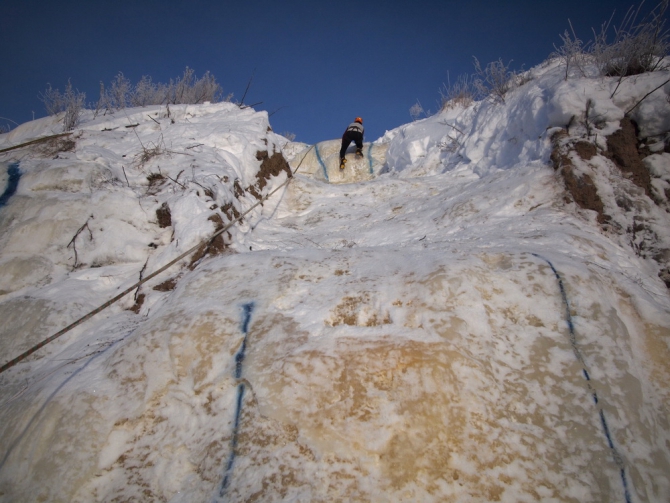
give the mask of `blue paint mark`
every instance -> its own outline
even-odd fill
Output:
[[[2,195],[0,195],[0,208],[7,204],[8,201],[11,197],[16,192],[21,175],[19,168],[19,163],[13,163],[9,165],[7,172],[8,174],[8,180],[7,185]]]
[[[315,150],[318,161],[320,164],[323,170],[324,175],[327,181],[329,181],[328,175],[327,173],[327,169],[320,155],[318,148],[318,144],[315,145]]]
[[[235,368],[235,378],[241,378],[242,370],[242,364],[245,356],[246,344],[246,338],[245,338],[239,351],[235,356],[236,367]]]
[[[234,424],[233,436],[231,442],[231,452],[226,467],[225,475],[219,490],[219,497],[223,497],[231,481],[232,470],[236,454],[236,449],[238,442],[238,433],[245,389],[245,385],[242,383],[238,385],[237,392],[237,405]]]
[[[599,401],[597,393],[591,383],[591,379],[586,367],[585,362],[577,345],[573,322],[571,316],[567,295],[560,275],[551,262],[547,259],[535,253],[531,254],[543,260],[549,265],[558,281],[562,299],[566,309],[566,319],[570,334],[570,342],[574,353],[577,359],[581,364],[584,377],[595,404],[598,409],[599,415],[605,436],[615,462],[620,469],[620,474],[624,490],[624,494],[626,503],[631,503],[631,499],[623,460],[614,443],[609,429],[605,414],[603,409],[599,407]]]
[[[255,306],[254,302],[251,302],[244,305],[243,307],[244,319],[242,325],[242,332],[246,335],[248,331],[251,315]]]
[[[234,378],[238,379],[242,377],[242,365],[245,357],[246,345],[248,330],[251,317],[254,307],[254,302],[243,305],[243,320],[241,329],[244,336],[241,346],[235,356],[236,365]]]
[[[243,405],[243,400],[246,387],[244,383],[239,383],[237,389],[236,409],[234,418],[233,431],[231,442],[231,451],[226,465],[225,474],[218,492],[219,498],[224,496],[232,478],[232,471],[236,455],[236,450],[238,442],[239,430]],[[245,357],[248,332],[252,314],[255,306],[253,301],[242,306],[243,312],[243,316],[241,326],[241,330],[244,336],[241,346],[235,356],[235,366],[234,377],[239,380],[242,376],[243,364]]]
[[[368,153],[369,169],[369,173],[373,175],[372,160],[371,152],[372,148],[372,144],[369,144]]]

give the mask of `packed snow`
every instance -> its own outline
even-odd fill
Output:
[[[529,81],[510,92],[503,104],[484,100],[402,126],[365,145],[362,159],[351,154],[344,172],[338,168],[339,140],[327,140],[312,146],[290,142],[272,132],[266,113],[228,103],[131,109],[97,117],[90,111],[74,134],[2,154],[1,187],[9,187],[11,165],[19,168],[20,178],[0,209],[0,353],[6,363],[206,239],[267,195],[276,192],[223,234],[223,247],[203,247],[197,258],[187,257],[118,302],[0,375],[0,501],[575,501],[670,501],[670,298],[657,261],[635,251],[624,234],[598,223],[594,212],[575,205],[550,159],[556,136],[592,100],[597,132],[591,140],[600,150],[634,102],[668,78],[667,71],[630,78],[612,99],[609,79],[563,79],[565,71],[555,60],[529,71]],[[670,130],[670,83],[649,96],[632,114],[646,137]],[[61,131],[56,117],[29,122],[0,137],[0,149]],[[659,192],[670,186],[670,155],[658,148],[645,160]],[[667,214],[638,189],[635,201],[644,201],[659,244],[668,242]],[[283,153],[295,175],[280,170],[261,181],[263,153]],[[615,223],[632,217],[603,197]],[[591,168],[575,160],[576,170]]]

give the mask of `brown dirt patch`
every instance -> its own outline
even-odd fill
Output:
[[[139,314],[139,312],[143,304],[146,297],[145,294],[142,293],[138,295],[137,296],[135,304],[128,309],[136,314]]]
[[[263,190],[269,178],[278,176],[284,170],[290,178],[292,174],[289,164],[280,152],[274,152],[270,157],[267,151],[257,151],[256,156],[257,160],[261,161],[260,171],[257,174],[257,182],[256,184],[259,190]]]
[[[201,259],[207,255],[214,256],[221,254],[226,248],[225,240],[221,233],[214,238],[202,244],[196,251],[193,256],[189,267],[193,270]],[[215,223],[215,232],[221,230],[224,226],[222,218],[219,214],[213,214],[207,219]]]
[[[273,152],[271,157],[267,151],[257,151],[256,156],[257,160],[261,161],[260,169],[256,176],[256,182],[246,188],[246,191],[258,200],[262,200],[262,190],[267,185],[267,181],[272,177],[276,177],[284,170],[290,178],[292,174],[289,164],[280,152]],[[241,197],[245,192],[236,181],[234,186],[235,194],[237,198]]]
[[[235,197],[239,199],[239,198],[244,196],[244,189],[240,186],[239,182],[240,181],[236,179],[233,184]]]
[[[234,206],[232,203],[227,203],[221,207],[221,212],[222,212],[228,217],[229,221],[233,221],[235,219],[239,218],[241,214],[239,212]]]
[[[560,140],[568,135],[563,130],[554,135],[552,139],[554,146],[551,155],[551,160],[555,169],[563,178],[566,190],[570,195],[573,201],[583,209],[595,211],[597,214],[597,221],[602,224],[610,220],[610,217],[604,213],[604,206],[602,201],[598,194],[596,186],[591,177],[587,174],[576,175],[574,165],[568,154],[570,146],[560,146]],[[579,142],[572,147],[583,159],[595,150],[595,146],[587,142]],[[589,159],[595,155],[595,151],[589,158]]]
[[[171,212],[169,207],[165,201],[156,211],[156,215],[159,227],[164,228],[168,227],[172,225],[171,218]]]
[[[149,184],[147,191],[147,194],[154,195],[158,193],[161,186],[165,181],[165,176],[159,173],[150,173],[147,177]]]
[[[621,128],[607,138],[607,143],[608,149],[606,153],[607,157],[611,159],[632,182],[643,189],[648,197],[652,198],[650,173],[642,161],[639,150],[639,144],[637,136],[637,127],[636,123],[625,116],[620,122]]]
[[[592,179],[588,174],[583,174],[579,176],[574,173],[573,165],[563,166],[562,173],[566,188],[571,195],[573,199],[581,208],[597,212],[597,221],[602,224],[606,222],[611,218],[604,214],[604,206],[597,192],[597,188]]]
[[[591,160],[597,153],[597,149],[595,145],[591,143],[583,141],[579,141],[574,145],[574,149],[581,158],[586,161]]]
[[[160,284],[153,287],[153,290],[158,291],[166,292],[167,291],[171,291],[175,288],[177,283],[177,279],[175,278],[171,278]]]

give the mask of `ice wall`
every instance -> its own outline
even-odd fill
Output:
[[[339,153],[341,146],[341,140],[327,140],[306,148],[291,158],[290,163],[294,171],[300,165],[298,173],[310,176],[322,181],[335,184],[359,182],[369,180],[380,174],[386,164],[386,152],[389,146],[384,143],[364,143],[363,156],[359,158],[355,154],[355,144],[350,146],[346,155],[347,162],[344,170],[339,169],[340,162]]]
[[[0,376],[0,501],[478,501],[670,501],[670,302],[655,265],[615,240],[587,214],[574,210],[546,156],[551,147],[542,124],[554,99],[568,112],[583,98],[566,84],[541,82],[539,73],[528,96],[509,96],[507,107],[486,102],[397,128],[338,172],[339,139],[309,147],[290,144],[268,131],[267,115],[228,104],[132,110],[127,116],[88,118],[74,151],[22,159],[24,173],[16,193],[0,211],[0,352],[15,354],[51,334],[213,232],[215,226],[259,201],[245,189],[258,178],[260,149],[285,152],[299,175],[230,230],[225,249],[171,269],[119,303]],[[67,246],[78,229],[86,231],[77,242],[81,263],[73,268],[73,250]],[[172,210],[169,227],[160,227],[155,211],[166,205]],[[261,189],[265,194],[286,180],[284,171]],[[144,160],[146,147],[162,147],[160,156]]]

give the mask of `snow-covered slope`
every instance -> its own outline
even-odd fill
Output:
[[[669,166],[661,137],[650,144],[654,191],[647,196],[606,156],[627,108],[668,76],[661,73],[629,80],[616,99],[607,98],[608,80],[561,80],[562,70],[552,63],[532,71],[533,79],[509,94],[504,103],[480,102],[398,128],[370,146],[367,169],[350,165],[337,183],[329,183],[314,147],[290,143],[268,130],[267,115],[224,104],[138,110],[85,120],[70,142],[12,151],[21,173],[17,190],[0,210],[0,352],[9,360],[198,243],[286,180],[285,167],[274,154],[282,151],[297,172],[293,180],[216,242],[142,286],[138,291],[0,375],[0,500],[11,501],[667,501],[670,496],[670,366],[670,297],[659,275],[665,259],[631,246],[624,222],[634,221],[654,231],[656,250],[664,249],[668,226],[664,191]],[[665,134],[670,110],[663,87],[634,116],[645,136]],[[0,137],[0,148],[46,134],[58,125],[43,119]],[[603,202],[601,214],[579,199],[587,171]],[[591,143],[596,151],[588,161],[578,155],[580,142]],[[322,142],[318,155],[336,156],[337,142]],[[596,120],[590,126],[582,108],[590,96]]]

